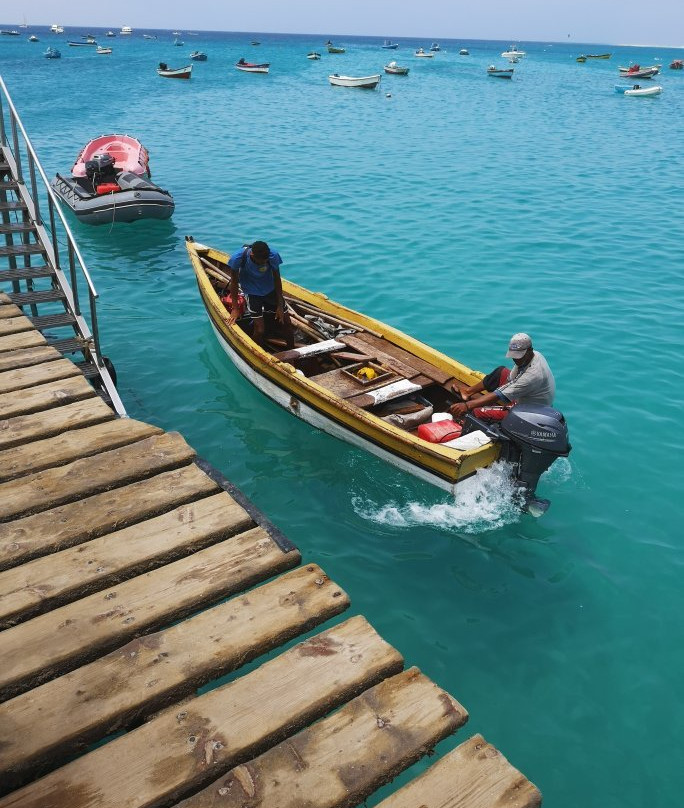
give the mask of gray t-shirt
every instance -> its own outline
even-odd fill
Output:
[[[529,364],[521,368],[515,365],[507,382],[495,391],[502,399],[522,404],[552,405],[555,397],[555,380],[547,362],[542,354],[535,350],[532,359]]]

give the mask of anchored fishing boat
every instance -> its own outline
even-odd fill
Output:
[[[247,62],[242,58],[234,65],[237,69],[243,72],[267,74],[269,71],[270,63],[255,63]]]
[[[194,61],[207,61],[208,58],[206,53],[199,51],[195,51],[191,53],[189,58]]]
[[[53,190],[81,221],[90,224],[109,224],[113,222],[132,222],[141,219],[167,219],[172,215],[175,205],[170,193],[151,182],[148,152],[138,140],[128,135],[120,134],[101,135],[88,142],[78,155],[69,178],[58,173],[51,183]]]
[[[44,53],[44,57],[50,59],[56,59],[61,58],[61,52],[57,49],[52,47],[48,47]]]
[[[348,76],[337,74],[333,74],[328,76],[330,84],[334,86],[349,87],[368,89],[375,89],[380,82],[381,75],[377,74],[366,76]]]
[[[229,295],[228,254],[198,243],[188,236],[186,246],[209,319],[219,343],[239,371],[262,392],[297,417],[341,439],[372,452],[388,462],[444,490],[454,492],[457,483],[501,458],[513,463],[526,508],[537,515],[549,507],[546,501],[536,499],[535,492],[540,475],[559,457],[570,452],[566,423],[561,413],[550,407],[516,406],[501,421],[492,422],[476,409],[466,415],[462,424],[451,421],[445,430],[440,418],[457,399],[454,389],[476,384],[483,375],[390,326],[329,300],[324,294],[281,280],[296,347],[289,349],[275,322],[266,331],[266,349],[250,338],[250,320],[244,317],[231,324],[232,302]]]
[[[383,67],[386,74],[403,75],[409,75],[409,68],[404,66],[400,66],[396,61],[392,61]]]
[[[506,79],[511,79],[514,72],[514,68],[508,69],[499,69],[492,65],[487,68],[487,74],[491,77],[496,77]]]
[[[192,72],[192,65],[188,65],[180,68],[168,68],[167,64],[162,62],[159,65],[157,72],[159,76],[174,79],[190,79]]]

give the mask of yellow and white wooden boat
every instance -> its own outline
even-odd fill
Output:
[[[185,241],[204,305],[219,343],[239,371],[268,397],[301,419],[326,432],[370,452],[441,489],[453,492],[458,482],[496,461],[501,453],[518,464],[518,479],[532,497],[539,476],[557,456],[565,454],[562,415],[549,407],[523,413],[541,436],[543,428],[547,447],[555,422],[561,420],[556,443],[558,447],[541,468],[538,459],[532,459],[532,469],[526,466],[524,444],[529,443],[529,424],[509,413],[505,421],[515,422],[515,427],[502,435],[470,414],[466,418],[462,436],[440,443],[424,439],[426,432],[434,440],[433,414],[443,413],[458,400],[453,389],[475,384],[483,375],[390,326],[329,300],[323,293],[309,291],[282,278],[283,291],[294,330],[295,349],[285,350],[286,344],[273,325],[263,348],[250,338],[246,319],[230,325],[230,312],[222,298],[229,293],[228,253],[197,243],[189,236]],[[520,437],[514,456],[506,449]]]

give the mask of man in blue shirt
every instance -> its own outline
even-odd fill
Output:
[[[274,315],[276,320],[283,325],[288,349],[294,347],[294,338],[289,316],[286,311],[279,268],[282,263],[279,253],[273,250],[263,241],[256,241],[252,244],[242,248],[233,253],[228,263],[231,276],[230,288],[232,304],[230,319],[231,325],[239,318],[238,295],[240,286],[245,297],[247,306],[246,315],[252,320],[253,328],[252,337],[261,347],[265,347],[264,335],[265,331],[264,314]]]

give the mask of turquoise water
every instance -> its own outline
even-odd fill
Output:
[[[522,43],[526,57],[510,83],[486,77],[510,42],[441,42],[446,50],[430,61],[412,57],[425,41],[402,40],[396,53],[379,49],[380,41],[324,35],[184,34],[185,47],[173,47],[171,35],[111,39],[112,56],[94,54],[40,30],[41,43],[0,37],[0,69],[48,175],[68,170],[81,146],[94,135],[120,130],[138,136],[150,151],[154,179],[173,192],[177,207],[172,221],[74,230],[99,292],[102,338],[119,374],[119,390],[131,416],[180,431],[201,454],[234,481],[312,559],[352,595],[352,605],[414,663],[468,707],[471,718],[460,737],[443,742],[440,752],[478,730],[542,789],[547,807],[681,805],[682,646],[681,436],[684,75],[666,65],[682,52],[665,49]],[[302,423],[267,400],[238,374],[217,346],[196,290],[182,237],[230,248],[265,238],[284,255],[284,274],[354,308],[365,310],[483,371],[501,362],[510,333],[524,329],[552,365],[574,450],[541,480],[540,493],[553,501],[541,521],[519,515],[500,470],[492,469],[465,483],[456,500]],[[664,63],[662,96],[626,99],[614,92],[618,65]],[[411,67],[409,77],[383,76],[379,92],[330,88],[326,75],[375,73],[392,58]],[[167,81],[156,76],[157,62],[187,64],[190,50],[204,49],[190,82]],[[272,62],[269,76],[239,74],[232,66],[239,57]],[[329,36],[347,47],[347,54],[306,61]],[[576,64],[577,53],[613,50],[612,60]],[[59,62],[41,58],[46,45],[60,42]]]

